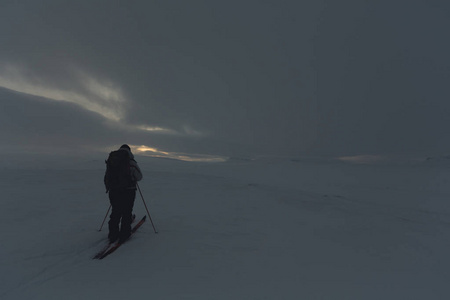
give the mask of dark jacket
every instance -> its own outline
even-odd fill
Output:
[[[125,189],[131,189],[136,190],[136,182],[142,180],[143,176],[141,171],[137,163],[134,159],[134,155],[131,152],[131,151],[125,148],[120,148],[119,151],[125,151],[128,155],[131,174],[131,179],[134,183],[127,188]],[[106,172],[104,177],[104,181],[106,189],[107,189],[106,192],[108,192],[108,185],[107,172]]]

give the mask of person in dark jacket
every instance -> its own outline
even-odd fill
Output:
[[[129,187],[122,189],[115,189],[109,190],[109,198],[112,209],[109,222],[109,231],[108,238],[111,243],[117,240],[121,243],[128,239],[131,234],[132,212],[134,204],[136,192],[136,182],[141,180],[143,176],[141,171],[137,163],[134,159],[134,157],[129,146],[125,144],[120,147],[119,151],[124,151],[128,153],[131,175],[133,182]],[[105,175],[105,184],[106,182],[106,173]]]

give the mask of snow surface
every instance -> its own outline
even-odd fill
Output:
[[[0,299],[449,299],[450,250],[450,166],[446,161],[432,160],[410,163],[355,164],[330,160],[294,159],[231,159],[224,163],[193,163],[162,159],[137,157],[145,176],[140,185],[159,234],[154,234],[150,222],[146,222],[128,243],[103,260],[90,259],[105,243],[107,230],[97,231],[109,205],[102,183],[104,168],[103,158],[91,159],[66,159],[56,163],[54,158],[32,158],[3,161],[0,170],[2,197],[0,215],[2,244],[0,250]],[[135,209],[138,219],[146,213],[141,198],[137,195]]]

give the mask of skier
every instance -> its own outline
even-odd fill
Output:
[[[108,239],[112,243],[118,239],[121,244],[131,236],[132,211],[134,204],[136,192],[136,182],[142,179],[142,173],[128,145],[124,144],[116,151],[111,152],[107,161],[107,169],[104,177],[104,181],[107,192],[109,192],[109,199],[112,207],[112,211],[109,222],[109,230]]]

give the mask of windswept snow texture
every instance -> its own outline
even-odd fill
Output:
[[[450,165],[441,161],[427,161],[403,164],[358,165],[342,162],[299,159],[233,160],[218,164],[193,163],[137,157],[145,176],[140,186],[159,233],[155,235],[150,222],[146,222],[128,243],[103,260],[92,260],[92,256],[104,245],[108,229],[98,231],[109,204],[102,184],[104,164],[102,159],[56,162],[36,159],[34,164],[9,163],[0,169],[2,200],[0,223],[2,241],[0,251],[0,299],[6,299],[275,299],[449,299],[450,254]],[[136,217],[140,218],[146,213],[141,198],[137,196],[135,206]]]

